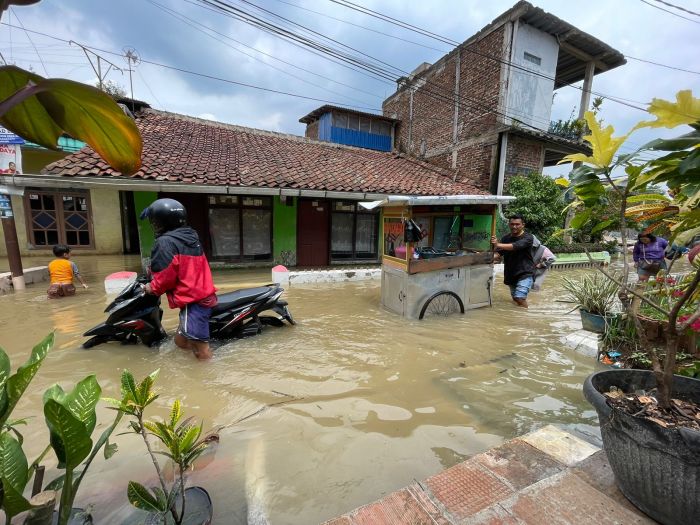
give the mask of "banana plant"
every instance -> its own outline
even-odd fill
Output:
[[[158,371],[153,372],[137,384],[132,374],[125,369],[121,380],[123,400],[115,403],[120,412],[134,417],[130,424],[132,432],[141,436],[147,448],[160,482],[160,486],[149,489],[135,481],[130,481],[127,490],[128,499],[134,507],[159,516],[163,523],[167,523],[168,514],[177,525],[184,523],[186,507],[185,473],[212,442],[216,440],[216,434],[212,432],[202,437],[202,424],[192,424],[192,418],[182,419],[183,414],[180,401],[176,400],[171,407],[169,419],[162,421],[149,421],[144,418],[145,409],[159,397],[152,389]],[[164,455],[177,465],[178,476],[172,487],[168,487],[155,454]],[[149,436],[155,437],[166,450],[155,452],[150,444]]]
[[[99,452],[103,449],[106,460],[116,452],[116,444],[109,444],[109,438],[124,414],[118,413],[113,423],[105,430],[94,445],[91,437],[96,424],[95,408],[102,390],[93,374],[75,385],[71,391],[66,392],[57,384],[46,390],[43,397],[44,418],[50,432],[50,444],[30,466],[22,448],[23,437],[16,427],[23,424],[24,420],[10,420],[12,412],[38,371],[54,342],[54,335],[50,334],[40,343],[34,347],[27,362],[18,368],[16,374],[11,374],[11,363],[6,353],[0,348],[0,478],[2,490],[0,506],[5,513],[8,525],[17,514],[33,509],[23,494],[32,473],[52,448],[58,460],[58,468],[66,472],[47,485],[46,490],[61,490],[57,524],[64,525],[70,521],[76,495],[90,465]]]

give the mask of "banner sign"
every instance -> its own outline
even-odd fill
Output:
[[[21,155],[21,146],[14,144],[6,144],[0,143],[0,174],[7,175],[13,175],[21,173],[22,160]]]
[[[23,144],[26,142],[22,138],[5,128],[0,125],[0,144]]]
[[[9,218],[13,217],[11,202],[9,195],[0,193],[0,218]]]

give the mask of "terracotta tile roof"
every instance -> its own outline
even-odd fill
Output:
[[[144,141],[142,168],[129,178],[163,182],[178,182],[222,186],[234,186],[418,195],[489,194],[468,182],[453,182],[454,173],[415,159],[399,157],[394,154],[316,141],[301,137],[224,124],[146,108],[136,119]],[[49,165],[41,173],[63,176],[125,177],[108,166],[88,146],[79,151]]]

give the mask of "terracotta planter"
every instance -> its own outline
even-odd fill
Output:
[[[640,315],[638,317],[644,330],[647,338],[650,343],[660,346],[665,346],[666,339],[664,331],[668,325],[668,321],[663,321]],[[697,333],[691,331],[690,333],[682,334],[679,339],[679,350],[699,358],[700,356],[700,349],[699,345],[700,341]]]

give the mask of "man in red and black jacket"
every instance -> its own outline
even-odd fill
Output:
[[[197,358],[203,360],[213,357],[209,346],[209,320],[212,309],[217,303],[216,290],[214,286],[210,268],[197,233],[187,225],[186,210],[182,204],[172,199],[158,199],[142,212],[141,219],[148,218],[154,231],[156,238],[151,255],[151,265],[152,281],[144,287],[146,292],[156,295],[166,294],[171,309],[180,308],[180,323],[174,341],[180,348],[192,350]]]

